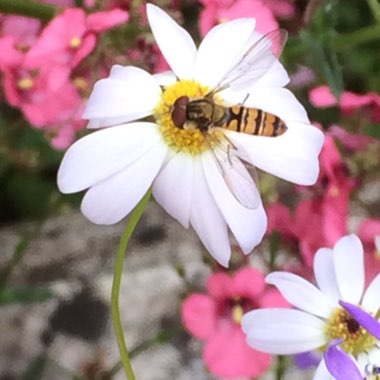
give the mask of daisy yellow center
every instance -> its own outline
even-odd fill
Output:
[[[187,96],[190,101],[205,97],[209,90],[207,87],[191,80],[180,80],[174,84],[165,88],[161,98],[155,109],[154,115],[161,132],[167,145],[175,151],[196,155],[210,149],[213,145],[218,144],[222,137],[222,133],[217,129],[211,129],[207,132],[203,132],[196,127],[198,126],[185,122],[184,127],[178,127],[173,123],[172,114],[175,102],[179,97]]]
[[[325,333],[329,341],[336,339],[343,339],[343,341],[340,345],[346,352],[356,356],[373,348],[376,342],[376,338],[369,334],[348,312],[341,308],[337,308],[333,313],[327,322],[325,329]]]

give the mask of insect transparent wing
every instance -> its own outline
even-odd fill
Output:
[[[255,209],[259,206],[261,201],[259,192],[255,182],[245,166],[238,157],[235,149],[230,145],[223,145],[218,147],[213,147],[213,155],[217,162],[217,165],[222,175],[224,181],[231,193],[242,206],[251,209]]]
[[[283,29],[278,29],[270,32],[258,39],[254,36],[255,42],[252,43],[247,50],[235,65],[229,70],[211,93],[214,94],[228,88],[240,87],[248,84],[251,85],[261,78],[264,74],[274,63],[281,53],[286,42],[288,33]]]

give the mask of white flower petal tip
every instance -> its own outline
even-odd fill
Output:
[[[281,178],[300,185],[313,185],[317,180],[319,173],[319,165],[318,156],[321,150],[324,140],[324,136],[321,131],[309,124],[292,123],[288,126],[288,130],[282,135],[274,138],[261,136],[253,136],[237,132],[227,131],[227,135],[242,153],[245,159],[254,166]]]
[[[138,158],[160,141],[161,137],[157,130],[156,125],[152,123],[139,122],[105,129],[92,133],[82,138],[72,145],[66,152],[59,168],[57,178],[58,189],[63,193],[72,193],[84,190],[100,182],[121,170]]]
[[[299,310],[271,308],[251,311],[243,316],[242,323],[242,329],[247,336],[246,340],[249,345],[257,350],[272,354],[289,355],[309,351],[322,346],[326,343],[326,338],[323,331],[324,322],[320,319],[314,316]]]
[[[313,285],[301,277],[292,273],[282,272],[273,272],[267,276],[265,280],[269,284],[275,285],[287,301],[299,309],[321,317],[328,317],[336,305],[317,288]]]
[[[194,79],[199,82],[214,88],[227,72],[242,55],[247,47],[246,45],[255,28],[256,20],[252,18],[242,18],[220,24],[212,28],[207,34],[201,43],[198,50],[195,63],[194,74]]]
[[[82,201],[81,210],[84,215],[92,222],[96,224],[107,225],[115,224],[129,214],[136,205],[147,192],[158,172],[167,153],[167,149],[164,145],[158,144],[148,151],[140,158],[124,169],[103,181],[95,185],[88,190]]]
[[[257,206],[251,209],[243,206],[237,199],[236,195],[232,195],[231,189],[235,184],[227,185],[213,155],[205,153],[202,157],[202,163],[203,169],[210,193],[211,193],[222,215],[241,248],[245,254],[250,253],[261,241],[265,233],[267,226],[267,218],[261,202],[260,195],[253,180],[252,180],[243,164],[238,160],[233,162],[234,166],[234,172],[229,174],[227,166],[224,171],[230,175],[227,182],[236,182],[241,200],[251,197],[245,193],[251,193]],[[223,165],[222,161],[218,162]]]
[[[362,296],[365,284],[364,255],[363,246],[359,238],[356,235],[352,234],[343,237],[335,244],[334,249],[334,255],[333,255],[336,277],[342,300],[354,304],[358,304]]]
[[[143,70],[136,67],[129,66],[125,67],[118,65],[112,67],[109,77],[98,81],[95,85],[89,99],[83,115],[83,119],[91,119],[89,126],[91,128],[96,128],[110,126],[138,119],[152,114],[153,110],[160,98],[161,94],[161,88],[152,75]]]
[[[147,15],[149,23],[155,39],[160,49],[171,68],[180,79],[193,79],[193,71],[196,52],[196,47],[189,33],[175,22],[169,15],[153,4],[147,4]]]

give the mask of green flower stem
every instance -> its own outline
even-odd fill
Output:
[[[372,13],[377,22],[380,22],[380,5],[379,0],[367,0],[368,5],[371,10]]]
[[[56,7],[51,5],[33,1],[27,0],[0,0],[0,12],[7,14],[14,14],[36,18],[42,21],[48,21],[53,18],[59,9]]]
[[[377,25],[372,25],[368,27],[365,27],[353,32],[339,35],[334,37],[332,41],[333,47],[339,50],[343,48],[352,47],[359,44],[376,40],[380,38],[380,24],[375,24]]]
[[[121,322],[119,304],[119,295],[123,269],[123,263],[128,243],[132,234],[146,207],[151,195],[151,190],[149,190],[135,208],[130,216],[125,229],[121,237],[116,257],[112,289],[111,304],[112,312],[112,316],[116,338],[118,345],[122,364],[128,380],[136,380],[131,364],[127,347],[125,342],[123,330]]]

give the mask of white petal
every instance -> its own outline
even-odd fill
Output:
[[[324,335],[324,322],[318,318],[307,313],[298,310],[284,309],[262,309],[260,310],[255,310],[244,315],[242,321],[242,329],[247,335],[247,343],[252,347],[260,351],[275,354],[294,354],[309,351],[321,347],[326,343],[326,339]]]
[[[363,308],[368,311],[376,313],[380,307],[380,272],[372,281],[368,287],[364,295],[362,303]]]
[[[314,257],[314,273],[317,284],[320,289],[324,294],[330,298],[332,302],[337,304],[340,299],[340,294],[336,278],[333,257],[333,250],[326,248],[320,248],[316,253]]]
[[[118,65],[114,65],[111,70],[110,77],[100,80],[96,83],[88,101],[86,108],[83,115],[84,119],[96,119],[90,126],[93,128],[98,125],[103,127],[113,125],[117,123],[125,122],[150,115],[160,99],[161,93],[160,87],[152,75],[141,69],[131,66],[125,67]]]
[[[179,154],[172,154],[167,163],[164,164],[156,178],[153,185],[153,194],[157,201],[165,210],[169,214],[181,223],[185,228],[189,227],[191,203],[192,202],[193,184],[193,160],[190,155],[178,153]]]
[[[209,189],[226,221],[228,225],[245,254],[250,253],[254,247],[260,243],[267,227],[267,219],[260,198],[257,209],[250,209],[242,206],[232,194],[224,181],[213,157],[210,153],[202,155],[202,163]]]
[[[192,79],[196,52],[196,47],[191,37],[188,32],[177,24],[171,17],[156,6],[152,4],[147,4],[147,14],[150,26],[155,39],[160,49],[171,68],[180,79]]]
[[[246,107],[257,108],[269,112],[279,117],[287,124],[294,122],[309,124],[310,122],[305,109],[301,103],[296,98],[291,91],[285,88],[260,88],[259,93],[255,91],[254,87],[246,102]]]
[[[364,267],[363,247],[361,242],[356,235],[351,234],[340,239],[334,246],[334,259],[335,271],[338,285],[343,301],[349,302],[355,304],[359,304],[359,302],[363,293],[365,280]]]
[[[316,370],[316,371],[313,377],[313,380],[335,380],[335,379],[329,372],[325,364],[325,361],[322,359]]]
[[[177,77],[176,76],[172,71],[168,70],[160,73],[154,74],[153,76],[157,83],[161,86],[167,87],[173,84],[177,81]]]
[[[227,72],[237,61],[245,51],[246,44],[252,33],[255,27],[255,19],[245,18],[234,20],[220,24],[211,29],[205,37],[199,47],[195,62],[194,79],[198,82],[211,87],[215,87]]]
[[[205,177],[202,170],[200,159],[194,158],[194,165],[193,190],[193,196],[190,219],[191,224],[206,248],[213,257],[222,265],[227,267],[231,255],[231,251],[226,223],[215,202],[208,188]]]
[[[321,131],[310,125],[301,125],[293,123],[283,135],[276,137],[253,136],[248,134],[230,131],[226,131],[227,136],[237,147],[241,157],[253,165],[276,176],[301,185],[309,185],[314,184],[318,177],[319,169],[318,155],[323,144],[324,137]]]
[[[71,193],[83,190],[97,183],[121,170],[137,159],[154,146],[162,138],[156,125],[152,123],[145,123],[141,122],[117,126],[92,133],[80,139],[68,149],[61,163],[58,173],[58,186],[61,192],[66,193]]]
[[[290,79],[285,69],[281,63],[277,60],[259,80],[255,82],[254,87],[250,88],[250,92],[253,93],[257,90],[259,91],[263,88],[284,87],[289,83]]]
[[[287,301],[296,307],[309,313],[325,318],[329,317],[330,314],[337,305],[332,303],[329,298],[324,295],[319,289],[301,277],[292,273],[282,272],[271,272],[266,278],[266,282],[276,286]]]
[[[378,366],[380,362],[380,349],[377,347],[376,347],[369,351],[368,355],[367,364],[368,362],[374,364],[375,364]]]
[[[93,223],[107,225],[117,223],[131,211],[141,199],[147,191],[160,168],[167,152],[167,147],[163,144],[156,144],[153,148],[146,152],[141,158],[134,162],[126,168],[92,187],[88,190],[83,199],[81,209],[84,215]]]

